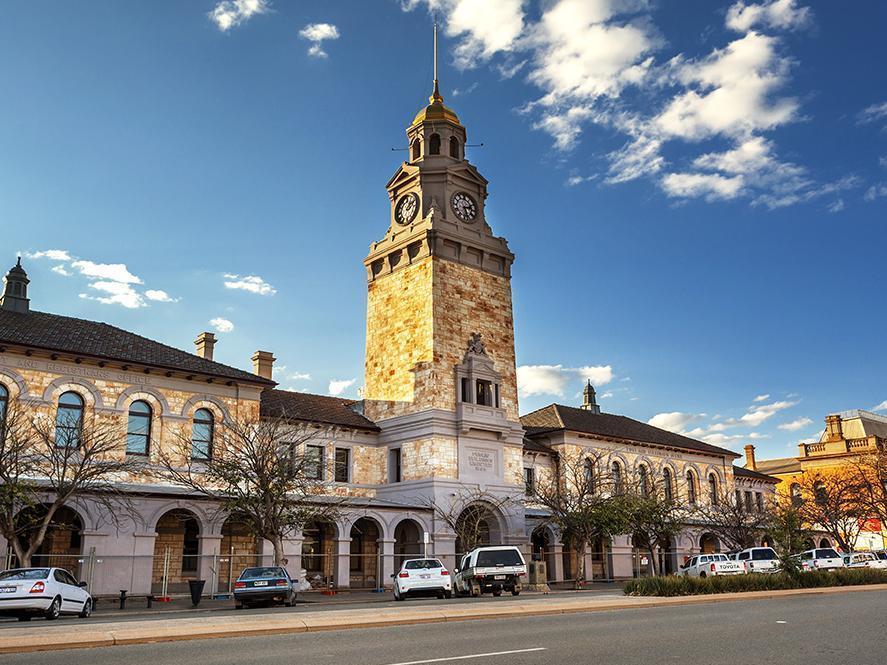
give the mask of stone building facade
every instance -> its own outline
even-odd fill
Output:
[[[323,478],[330,494],[347,497],[346,509],[336,523],[307,525],[284,545],[291,571],[303,568],[318,586],[384,586],[403,556],[433,554],[453,566],[457,552],[456,534],[432,509],[469,509],[457,503],[464,488],[474,488],[495,499],[515,499],[508,509],[487,512],[486,540],[545,551],[553,581],[568,578],[575,564],[541,514],[523,501],[527,471],[550,465],[553,451],[594,448],[631,475],[644,466],[651,474],[673,473],[675,488],[692,481],[701,497],[708,482],[727,488],[738,482],[731,451],[667,432],[622,416],[601,413],[587,393],[584,409],[556,405],[519,417],[511,285],[513,256],[505,239],[494,235],[485,215],[488,182],[465,157],[466,129],[454,111],[444,105],[436,80],[433,95],[408,127],[409,157],[386,184],[392,210],[387,228],[364,260],[367,278],[366,374],[361,401],[277,390],[272,379],[273,354],[257,350],[251,374],[213,361],[214,335],[202,332],[191,354],[100,323],[34,311],[28,298],[29,280],[20,264],[8,273],[0,309],[0,406],[15,401],[49,418],[73,404],[85,420],[104,419],[122,427],[119,456],[142,455],[146,475],[121,480],[121,486],[134,492],[137,518],[111,529],[87,497],[70,505],[39,556],[63,558],[84,576],[86,566],[95,593],[156,593],[164,577],[169,592],[182,590],[187,579],[207,579],[209,591],[224,591],[239,568],[268,559],[272,546],[251,538],[231,516],[222,515],[208,502],[153,477],[149,469],[157,453],[185,437],[198,441],[213,455],[213,431],[228,422],[269,418],[284,412],[295,421],[317,427]],[[596,577],[628,577],[635,573],[629,535],[585,554]],[[705,547],[701,529],[690,526],[673,549],[689,552]]]

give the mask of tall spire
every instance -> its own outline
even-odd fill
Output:
[[[438,68],[438,25],[435,20],[433,28],[433,93],[429,100],[432,104],[437,101],[443,102],[443,99],[439,91]]]

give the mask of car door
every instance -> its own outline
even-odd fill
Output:
[[[58,593],[62,598],[62,603],[61,608],[62,612],[79,612],[82,607],[82,590],[76,584],[72,577],[66,571],[56,568],[53,572],[53,577],[58,589]]]

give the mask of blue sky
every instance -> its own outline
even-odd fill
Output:
[[[887,11],[882,3],[773,1],[511,0],[233,0],[63,3],[34,1],[4,4],[0,12],[0,225],[7,264],[21,251],[31,278],[33,308],[105,321],[190,350],[199,330],[218,329],[217,360],[248,369],[254,349],[274,351],[282,387],[357,397],[363,366],[366,251],[388,226],[385,183],[403,158],[404,130],[431,90],[430,10],[442,23],[442,92],[469,130],[470,159],[491,182],[487,218],[516,254],[513,284],[522,412],[553,402],[577,403],[584,377],[594,378],[603,407],[739,450],[751,440],[764,456],[789,456],[799,440],[817,435],[826,412],[855,408],[887,410],[884,253],[887,237],[887,94],[883,32]]]

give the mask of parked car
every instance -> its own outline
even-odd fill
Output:
[[[715,553],[713,554],[702,554],[691,557],[685,564],[681,566],[679,572],[685,576],[699,577],[704,578],[709,576],[745,574],[745,567],[740,562],[731,560],[726,554]]]
[[[864,567],[882,569],[887,569],[887,560],[881,560],[873,552],[853,552],[843,556],[844,565],[848,568],[862,568]]]
[[[76,614],[83,618],[88,618],[94,606],[94,601],[86,588],[86,582],[79,582],[67,571],[57,567],[12,569],[0,573],[0,615],[17,617],[21,621],[29,621],[32,617],[41,615],[50,620],[58,619],[61,614]]]
[[[833,570],[843,568],[844,564],[840,555],[833,548],[818,548],[805,551],[795,556],[802,569],[806,571],[821,570]]]
[[[742,550],[730,556],[731,558],[741,563],[744,567],[746,573],[775,573],[780,570],[780,566],[776,552],[771,547],[755,547]]]
[[[887,561],[887,550],[875,550],[872,552],[878,559],[883,561]]]
[[[439,598],[452,598],[452,580],[449,572],[438,559],[428,558],[410,559],[404,561],[399,572],[394,576],[394,599],[401,602],[411,595],[435,595]]]
[[[500,596],[505,589],[515,596],[519,595],[522,589],[521,578],[527,575],[526,563],[519,549],[513,546],[502,546],[498,547],[478,547],[462,557],[459,567],[455,571],[453,586],[457,595],[469,595],[477,597],[486,592],[490,592],[495,596]]]
[[[251,567],[244,570],[235,582],[233,590],[236,610],[256,604],[268,604],[281,603],[289,608],[295,605],[297,594],[297,585],[283,566],[267,566],[265,567]]]

